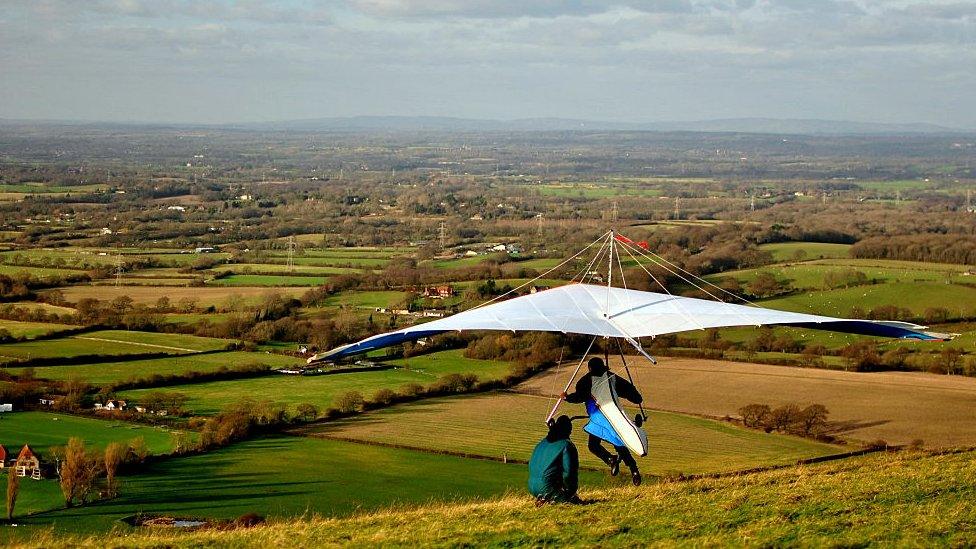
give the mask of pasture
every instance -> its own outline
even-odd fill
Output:
[[[344,267],[360,269],[365,268],[380,268],[386,265],[390,262],[389,256],[375,257],[364,257],[353,255],[296,255],[293,259],[294,265],[325,267]],[[286,259],[284,256],[277,256],[276,262],[285,263]]]
[[[407,292],[397,291],[347,291],[327,298],[323,304],[327,306],[340,306],[374,308],[383,308],[392,307],[401,304],[406,297],[411,294]]]
[[[14,278],[23,278],[32,277],[43,280],[48,279],[59,279],[63,277],[74,275],[81,275],[87,272],[83,270],[39,267],[0,264],[0,275],[5,275]]]
[[[491,259],[498,259],[505,254],[498,255],[492,254],[483,254],[474,256],[450,259],[434,260],[430,263],[436,268],[441,269],[452,269],[475,266]]]
[[[89,269],[101,266],[116,266],[120,254],[124,262],[139,259],[152,259],[160,264],[171,267],[187,266],[204,257],[222,260],[228,259],[231,254],[223,253],[199,254],[173,249],[117,248],[100,248],[70,247],[57,249],[49,248],[4,251],[0,253],[0,263],[11,264],[19,264],[26,260],[36,263],[40,262],[48,266],[58,265],[66,268]]]
[[[192,335],[119,330],[102,330],[74,337],[93,340],[126,342],[151,348],[157,348],[183,352],[215,351],[225,349],[234,342],[229,340],[196,336]]]
[[[850,316],[852,307],[858,307],[866,311],[878,306],[893,305],[902,308],[908,308],[919,316],[928,308],[946,308],[953,317],[965,317],[973,314],[976,309],[976,288],[941,282],[899,282],[885,284],[861,286],[827,291],[809,291],[794,295],[762,301],[761,306],[769,308],[844,317]]]
[[[88,355],[126,355],[150,353],[182,354],[223,349],[233,342],[224,340],[177,334],[169,334],[115,330],[102,330],[56,339],[12,343],[0,345],[0,362],[10,362],[35,358],[67,358]]]
[[[32,338],[54,332],[77,328],[78,326],[73,325],[50,323],[30,322],[0,319],[0,329],[5,330],[13,337],[19,337]]]
[[[189,300],[199,307],[215,306],[219,308],[228,305],[249,304],[253,305],[261,302],[272,291],[293,297],[300,297],[307,289],[298,287],[288,288],[244,287],[171,287],[162,292],[158,289],[146,286],[95,286],[85,285],[59,288],[68,302],[76,302],[87,297],[109,302],[119,296],[128,296],[136,303],[154,305],[161,296],[166,295],[174,305],[181,300]]]
[[[353,273],[360,272],[359,269],[342,267],[320,266],[296,265],[289,267],[285,264],[273,263],[232,263],[220,265],[216,270],[221,271],[229,271],[236,274],[250,274],[295,275],[329,275]]]
[[[302,403],[312,403],[322,408],[333,407],[336,398],[350,391],[356,391],[368,398],[380,389],[396,390],[408,383],[430,385],[443,375],[451,373],[473,373],[483,380],[497,379],[508,373],[508,364],[503,362],[466,359],[455,350],[431,355],[425,355],[392,362],[398,367],[393,369],[358,372],[346,372],[313,376],[275,375],[257,378],[170,386],[164,390],[181,392],[188,396],[187,409],[197,414],[213,414],[230,405],[247,398],[279,402],[293,407]],[[137,401],[140,396],[151,389],[125,391],[124,397]]]
[[[117,498],[90,506],[56,510],[21,521],[33,529],[53,528],[58,531],[99,532],[118,525],[119,518],[141,512],[197,517],[233,518],[251,512],[272,518],[307,516],[340,516],[397,505],[484,498],[522,489],[526,476],[524,467],[420,452],[293,436],[276,436],[252,440],[206,454],[167,460],[151,465],[145,473],[122,478],[121,495]],[[24,486],[24,493],[41,483],[54,485],[52,480]],[[48,503],[50,509],[56,509],[60,504],[55,496]]]
[[[459,452],[496,459],[509,458],[528,460],[536,443],[546,434],[544,420],[554,401],[533,395],[498,392],[481,395],[443,398],[396,406],[342,421],[314,425],[301,431],[305,434],[398,445],[443,451]],[[692,474],[720,472],[794,462],[799,459],[842,452],[838,447],[798,438],[744,429],[723,422],[667,412],[654,411],[646,425],[650,445],[648,458],[637,458],[643,471],[658,475],[673,472]],[[581,429],[586,421],[576,421],[573,438],[580,450],[581,465],[602,469],[604,464],[586,450],[586,433]],[[572,415],[583,414],[582,405],[563,404],[559,413]]]
[[[234,274],[228,276],[208,281],[208,284],[214,286],[248,286],[281,287],[319,286],[328,283],[329,276],[274,275],[260,274]]]
[[[868,280],[879,283],[960,282],[969,279],[961,274],[966,271],[962,267],[936,266],[932,264],[906,264],[907,262],[894,262],[887,264],[864,260],[819,260],[783,264],[726,272],[706,277],[713,282],[724,277],[732,277],[743,283],[751,282],[760,273],[768,273],[782,281],[789,281],[794,287],[802,289],[824,289],[827,273],[851,269],[862,272]]]
[[[791,261],[800,258],[805,260],[833,258],[847,258],[850,245],[844,244],[809,242],[784,242],[782,243],[765,244],[758,247],[762,250],[769,252],[777,262]]]
[[[204,546],[271,547],[282,540],[299,547],[327,546],[338,540],[350,546],[552,546],[611,547],[666,546],[711,547],[746,546],[769,547],[796,546],[972,546],[976,541],[971,519],[976,513],[976,455],[971,451],[942,455],[916,453],[876,454],[852,459],[751,474],[683,482],[665,482],[638,487],[586,489],[580,495],[591,504],[581,508],[557,505],[536,508],[531,499],[518,493],[484,502],[439,504],[395,509],[340,519],[307,519],[284,521],[261,528],[231,530],[159,531],[132,533],[124,542],[137,546],[194,547]],[[66,547],[103,545],[118,539],[104,536],[86,539],[78,537],[47,543]]]
[[[855,442],[870,442],[881,438],[891,444],[908,444],[919,438],[929,447],[970,446],[976,444],[976,424],[972,420],[972,411],[976,405],[976,378],[908,372],[861,373],[831,370],[809,369],[709,360],[662,357],[656,366],[647,365],[646,361],[628,360],[637,385],[650,408],[715,417],[738,416],[738,408],[753,403],[765,403],[775,406],[792,403],[803,406],[815,403],[824,404],[829,410],[834,435]],[[557,371],[547,372],[518,386],[518,391],[547,396],[573,372],[567,364]],[[611,356],[612,368],[623,370]]]
[[[134,438],[143,437],[150,452],[158,454],[170,451],[172,447],[172,430],[167,428],[148,426],[107,419],[97,419],[57,413],[39,412],[13,412],[0,415],[0,444],[4,445],[9,452],[17,452],[24,444],[28,444],[36,451],[43,455],[47,454],[50,447],[66,444],[70,437],[81,437],[87,444],[102,447],[111,442],[127,442]]]
[[[214,353],[182,355],[162,358],[137,360],[121,360],[94,364],[56,365],[39,367],[34,370],[34,375],[41,378],[56,380],[79,379],[96,385],[100,385],[144,378],[154,375],[173,375],[191,372],[211,372],[225,367],[232,368],[250,365],[264,365],[274,368],[278,368],[299,365],[305,361],[292,357],[278,354],[236,351]],[[7,368],[12,373],[22,373],[24,368]],[[164,391],[179,391],[179,388],[166,387]]]

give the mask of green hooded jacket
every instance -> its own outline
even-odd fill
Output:
[[[547,437],[537,444],[529,461],[529,474],[528,489],[534,496],[551,501],[569,501],[576,493],[578,486],[578,453],[574,444],[568,439],[551,440]]]

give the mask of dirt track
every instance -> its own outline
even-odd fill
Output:
[[[976,378],[915,373],[862,373],[785,367],[721,361],[662,357],[656,367],[635,358],[627,358],[637,384],[652,408],[714,416],[736,415],[739,407],[752,403],[767,403],[774,406],[792,402],[802,405],[821,403],[829,409],[839,436],[854,441],[870,441],[882,439],[892,444],[905,444],[921,438],[928,447],[976,446]],[[519,386],[519,390],[547,395],[561,390],[576,364],[564,365],[555,372],[535,378]],[[612,367],[624,374],[618,360],[611,357]]]

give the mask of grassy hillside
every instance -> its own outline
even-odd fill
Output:
[[[543,421],[552,404],[551,400],[538,396],[500,392],[474,396],[443,398],[396,406],[342,421],[321,424],[302,429],[307,434],[443,451],[462,452],[499,459],[504,457],[527,460],[539,439],[545,432]],[[723,422],[667,412],[651,411],[646,427],[649,435],[649,456],[638,460],[644,472],[661,475],[678,472],[689,474],[720,472],[795,462],[800,459],[844,452],[844,448],[799,438],[745,429]],[[585,448],[587,440],[582,420],[575,424],[573,437],[578,447]],[[603,463],[584,450],[581,454],[581,463],[586,466],[603,468]],[[580,406],[563,405],[559,413],[582,413]]]
[[[120,518],[142,512],[231,519],[250,512],[281,520],[304,516],[347,516],[368,510],[386,509],[393,505],[418,505],[435,501],[467,501],[479,498],[497,497],[523,489],[527,473],[524,466],[302,437],[276,436],[248,441],[204,455],[165,460],[136,475],[122,477],[120,497],[93,505],[65,509],[54,480],[32,481],[21,486],[23,495],[34,498],[17,512],[22,529],[16,535],[53,528],[56,532],[109,532]],[[588,486],[601,485],[605,476],[587,471],[581,480]],[[25,517],[21,513],[44,509],[50,511]],[[0,529],[0,546],[4,540],[4,532]]]
[[[509,363],[498,361],[467,359],[459,349],[393,361],[394,369],[357,372],[348,372],[318,376],[290,376],[280,375],[240,380],[231,380],[170,386],[166,389],[185,393],[189,398],[187,408],[198,414],[213,414],[228,405],[247,397],[268,399],[292,405],[308,402],[324,407],[332,406],[336,398],[349,391],[356,391],[368,398],[380,389],[396,390],[408,383],[430,385],[443,375],[451,373],[473,373],[483,380],[497,379],[505,376],[509,371]],[[121,396],[137,400],[146,393],[157,389],[143,389],[124,392]],[[262,356],[271,357],[276,355],[257,355],[255,361],[263,364]],[[282,357],[292,362],[291,357]]]
[[[946,455],[888,454],[784,469],[757,474],[682,482],[666,482],[635,488],[611,488],[591,490],[583,494],[592,505],[535,507],[527,496],[519,494],[485,502],[454,505],[443,504],[343,518],[288,521],[247,530],[181,532],[136,532],[125,537],[60,539],[49,536],[34,539],[33,546],[154,546],[179,547],[224,545],[262,547],[286,544],[291,546],[462,545],[637,546],[658,545],[703,546],[860,545],[864,544],[965,546],[976,542],[972,519],[976,512],[976,451]]]

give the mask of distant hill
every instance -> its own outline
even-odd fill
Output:
[[[510,120],[492,120],[465,118],[418,116],[359,116],[355,117],[327,118],[248,124],[239,127],[270,130],[319,131],[568,131],[622,131],[715,132],[781,134],[866,135],[933,134],[969,133],[964,130],[929,124],[894,124],[808,119],[744,118],[689,121],[655,122],[614,122],[558,118],[530,118]]]
[[[614,132],[658,132],[731,133],[838,136],[929,135],[976,134],[976,129],[962,129],[922,123],[879,123],[810,119],[738,118],[688,121],[636,122],[617,122],[562,118],[531,118],[500,120],[430,116],[355,116],[250,123],[218,124],[74,121],[0,119],[0,127],[15,128],[51,127],[117,129],[133,128],[196,129],[225,129],[251,131],[350,132],[376,133],[381,132]]]
[[[186,547],[211,546],[268,547],[286,543],[295,546],[608,546],[680,545],[685,546],[971,546],[976,543],[976,482],[976,451],[951,454],[885,453],[813,465],[802,465],[766,472],[700,480],[649,482],[640,488],[625,487],[586,491],[582,495],[592,503],[584,506],[545,506],[537,509],[528,495],[514,495],[492,501],[458,504],[434,504],[336,519],[311,518],[276,522],[248,529],[179,532],[160,530],[109,533],[103,539],[43,537],[27,545],[100,547],[104,545]],[[262,512],[260,498],[254,500],[255,512]]]

